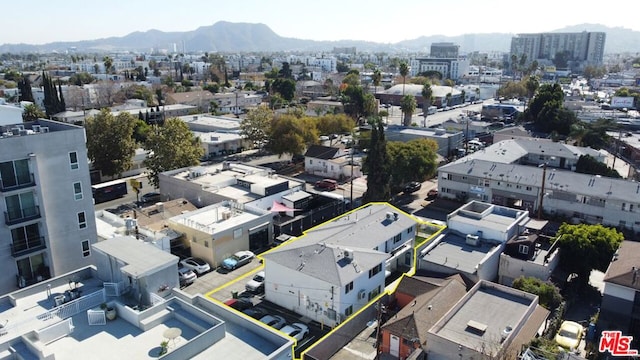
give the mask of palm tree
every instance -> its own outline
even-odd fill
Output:
[[[374,96],[376,92],[377,94],[377,88],[380,84],[381,83],[382,75],[379,69],[375,69],[372,75],[372,80],[374,87]]]
[[[46,114],[39,108],[34,104],[29,104],[25,105],[24,110],[22,114],[23,121],[26,122],[32,121],[36,120],[40,118],[46,118]]]
[[[423,86],[421,93],[424,100],[423,107],[423,114],[424,120],[423,127],[426,127],[427,122],[426,119],[428,114],[428,110],[431,105],[432,101],[433,92],[430,83],[426,82]]]
[[[402,94],[404,97],[405,93],[405,88],[406,76],[408,75],[409,71],[409,69],[408,64],[404,61],[400,63],[399,68],[400,75],[403,77],[403,90]]]
[[[113,65],[113,61],[109,56],[105,56],[103,59],[104,64],[105,68],[105,74],[106,74],[110,73],[112,65]]]
[[[411,126],[411,118],[416,109],[417,105],[414,95],[404,95],[401,100],[400,107],[404,115],[403,120],[403,126]]]

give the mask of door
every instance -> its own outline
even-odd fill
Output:
[[[390,355],[394,356],[395,357],[399,357],[399,337],[396,336],[392,334],[390,336]]]

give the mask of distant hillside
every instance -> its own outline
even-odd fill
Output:
[[[316,41],[282,37],[275,33],[265,24],[235,23],[221,21],[209,26],[200,27],[193,31],[181,32],[164,32],[157,30],[151,30],[144,32],[135,32],[122,37],[111,37],[102,39],[71,42],[57,42],[40,45],[18,44],[5,44],[0,46],[0,52],[41,52],[64,51],[71,47],[76,47],[79,52],[134,51],[147,51],[151,48],[164,49],[172,49],[175,43],[179,51],[194,52],[198,51],[237,52],[317,51],[330,51],[335,47],[348,47],[355,46],[360,52],[413,52],[428,53],[432,42],[453,42],[460,45],[461,52],[466,53],[477,51],[485,52],[492,51],[509,51],[511,39],[514,35],[506,33],[478,34],[468,34],[457,36],[434,35],[421,37],[392,44],[387,44],[354,40],[326,41]],[[602,31],[607,32],[606,53],[626,52],[640,52],[640,32],[622,28],[612,28],[595,24],[582,24],[555,30],[559,32]]]

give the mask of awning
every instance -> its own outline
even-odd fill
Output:
[[[271,208],[271,212],[279,212],[296,211],[300,211],[300,209],[290,208],[286,206],[283,204],[276,202],[278,201],[273,201],[273,204]]]

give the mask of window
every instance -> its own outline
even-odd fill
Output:
[[[349,306],[349,307],[345,309],[345,316],[350,316],[353,312],[353,305]]]
[[[377,287],[377,288],[372,291],[368,293],[368,299],[369,301],[376,297],[380,292],[380,286]]]
[[[399,235],[394,236],[393,241],[394,244],[401,241],[402,236],[400,235],[402,234],[397,234]]]
[[[407,234],[409,234],[413,231],[413,227],[412,226],[407,229]]]
[[[519,253],[522,254],[527,255],[529,250],[529,246],[527,245],[519,245]]]
[[[79,168],[79,164],[77,154],[77,152],[70,152],[69,154],[70,168],[73,170],[75,170]]]
[[[83,199],[82,188],[81,182],[77,182],[73,184],[73,185],[75,200],[79,200]]]
[[[352,289],[353,291],[353,281],[345,285],[345,294],[348,294]]]
[[[626,203],[622,203],[622,205],[621,210],[624,211],[626,210]]]
[[[309,163],[310,165],[313,164],[313,160],[311,159],[309,159]]]
[[[531,191],[532,189],[532,187],[531,186],[527,186],[526,189],[527,191]]]
[[[90,246],[89,240],[83,240],[82,243],[82,253],[83,257],[87,257],[91,255]]]
[[[80,229],[86,228],[87,226],[85,213],[83,212],[79,212],[78,214],[77,212],[78,224]]]
[[[629,212],[633,212],[634,204],[629,204]]]
[[[32,183],[32,177],[29,168],[29,162],[26,160],[20,160],[4,162],[0,163],[0,179],[2,180],[0,183],[2,189],[7,189]]]
[[[381,272],[382,268],[382,264],[378,264],[377,266],[369,270],[369,278],[371,278],[380,272]]]

